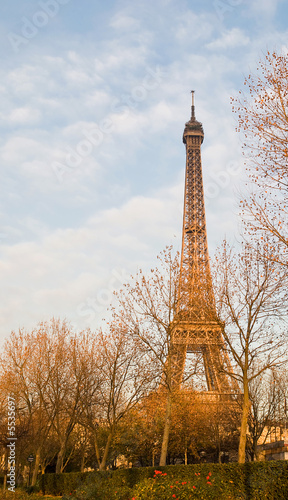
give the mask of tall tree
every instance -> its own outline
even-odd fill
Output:
[[[256,250],[246,244],[238,254],[225,241],[217,253],[216,261],[213,267],[216,303],[223,335],[228,350],[234,361],[235,372],[229,374],[240,383],[243,391],[242,416],[239,449],[239,462],[245,462],[246,435],[250,404],[251,385],[253,381],[267,370],[280,365],[284,362],[287,343],[287,335],[283,320],[287,314],[287,273],[272,260],[264,258],[260,248]]]
[[[172,256],[172,247],[167,247],[158,258],[160,265],[145,275],[141,269],[123,289],[117,294],[120,306],[120,312],[114,313],[123,323],[134,339],[138,342],[139,348],[145,352],[148,358],[151,371],[154,375],[155,382],[166,394],[165,424],[163,432],[160,461],[160,465],[165,465],[167,456],[172,413],[173,396],[178,389],[174,382],[175,366],[175,352],[173,348],[171,325],[177,309],[179,276],[179,255]]]
[[[78,414],[77,418],[77,422],[82,427],[87,430],[91,437],[94,446],[94,450],[99,469],[101,462],[98,433],[99,435],[100,419],[99,412],[101,387],[104,382],[104,374],[102,369],[104,361],[102,357],[100,345],[100,339],[97,332],[88,332],[89,334],[85,340],[86,335],[82,340],[82,344],[80,352],[79,352],[82,365],[83,374],[82,379],[82,385],[80,395],[80,406],[81,410]]]
[[[73,334],[67,322],[54,319],[50,321],[41,323],[35,328],[30,331],[21,330],[12,333],[6,342],[1,358],[1,371],[7,382],[4,390],[16,393],[17,415],[25,414],[28,430],[31,437],[31,447],[35,456],[32,484],[35,484],[40,464],[46,464],[47,441],[54,432],[53,440],[55,445],[55,434],[58,440],[58,446],[55,450],[57,457],[57,472],[61,472],[63,468],[67,442],[75,426],[81,409],[80,396],[83,387],[86,374],[85,363],[89,359],[86,347],[87,339]],[[51,458],[51,449],[48,454]]]
[[[167,248],[159,257],[160,265],[152,269],[150,273],[145,274],[140,270],[123,289],[117,294],[120,305],[120,312],[115,312],[115,316],[122,320],[130,334],[137,340],[150,359],[151,370],[153,369],[155,380],[159,387],[159,390],[163,390],[166,396],[165,422],[162,437],[161,451],[159,465],[165,465],[167,459],[169,439],[171,429],[173,406],[179,396],[179,385],[175,378],[177,371],[177,364],[175,348],[172,337],[173,320],[178,309],[178,305],[182,298],[179,293],[179,255],[173,256],[171,248]],[[184,387],[190,390],[197,389],[194,375],[201,375],[201,370],[203,366],[201,362],[201,352],[199,356],[195,355],[189,369],[185,369],[182,383]]]
[[[287,55],[268,52],[264,59],[259,64],[257,75],[250,74],[245,80],[244,85],[248,88],[248,93],[241,91],[239,97],[232,99],[233,111],[237,112],[239,123],[238,128],[244,135],[243,151],[246,158],[246,166],[251,183],[250,192],[241,201],[246,222],[246,226],[249,236],[255,235],[257,239],[263,237],[263,233],[269,236],[269,243],[277,245],[280,250],[276,255],[282,264],[288,265],[288,132],[288,60]],[[271,259],[275,258],[274,254],[270,254]]]
[[[283,392],[278,376],[280,375],[274,370],[268,370],[266,373],[262,374],[251,382],[249,394],[251,405],[251,409],[248,420],[249,433],[247,445],[247,450],[252,460],[257,459],[258,453],[257,445],[259,444],[259,439],[261,438],[261,444],[265,443],[266,439],[271,435],[276,420],[279,419],[279,406],[282,407],[283,396]],[[282,379],[283,377],[283,370],[279,370],[282,372]]]
[[[55,346],[51,365],[52,374],[49,385],[50,390],[49,394],[50,400],[55,410],[55,417],[53,421],[53,427],[58,438],[59,442],[59,450],[57,456],[56,473],[62,472],[66,465],[65,458],[68,442],[78,421],[83,408],[81,402],[81,396],[85,385],[87,374],[87,363],[89,363],[89,331],[78,334],[70,334],[63,328],[55,332]]]
[[[110,330],[107,335],[102,331],[98,332],[99,345],[98,343],[99,353],[102,361],[100,378],[101,382],[97,396],[96,409],[97,421],[107,428],[107,438],[100,465],[100,470],[106,469],[106,464],[112,441],[120,422],[131,410],[138,403],[147,396],[149,390],[153,389],[153,378],[147,357],[134,338],[130,336],[123,324],[115,321],[110,325]]]
[[[43,324],[41,324],[31,332],[26,332],[23,328],[17,332],[12,332],[10,338],[6,341],[1,358],[1,370],[7,381],[11,381],[4,387],[9,394],[15,392],[16,405],[17,409],[17,418],[24,413],[26,417],[26,423],[32,443],[32,447],[35,457],[32,484],[35,484],[42,455],[42,448],[50,433],[53,419],[55,416],[55,411],[48,402],[47,395],[47,386],[50,377],[50,373],[43,361],[42,355],[45,351],[47,356],[51,355],[51,345],[47,340],[46,333],[43,332]]]

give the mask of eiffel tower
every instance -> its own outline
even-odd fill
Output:
[[[221,327],[216,311],[208,252],[204,198],[201,161],[201,145],[204,139],[203,125],[195,119],[194,91],[192,91],[192,99],[191,118],[185,125],[183,141],[186,146],[186,167],[181,259],[178,308],[171,326],[173,370],[173,382],[180,387],[182,382],[187,353],[197,353],[202,356],[208,393],[228,396],[233,393],[239,393],[238,387],[225,373],[223,367],[228,371],[232,371],[229,358],[225,350]]]

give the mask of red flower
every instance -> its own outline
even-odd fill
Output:
[[[174,494],[171,496],[174,498],[176,498],[176,495]]]
[[[168,473],[163,473],[163,476],[166,476],[167,474]]]
[[[175,486],[171,485],[170,484],[170,488],[173,488]]]
[[[208,475],[206,479],[209,480],[210,480],[210,476]]]
[[[193,484],[193,489],[197,489],[196,488]]]
[[[162,474],[162,471],[155,470],[154,473],[155,471],[155,475],[160,474]]]
[[[182,482],[182,486],[183,485],[187,484],[187,482]]]
[[[211,485],[213,484],[209,481],[207,481],[207,484]]]

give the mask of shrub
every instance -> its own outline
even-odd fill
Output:
[[[86,473],[72,473],[50,474],[46,474],[42,475],[41,480],[41,485],[42,493],[57,496],[63,495],[67,493],[71,493],[77,490],[78,487],[92,474],[88,472]]]
[[[246,497],[255,500],[261,500],[265,499],[274,500],[288,500],[288,465],[287,461],[273,461],[271,462],[254,462],[245,464],[245,489]]]
[[[88,500],[92,499],[103,500],[125,500],[129,498],[131,491],[130,487],[127,484],[125,477],[116,478],[111,472],[103,472],[99,473],[97,472],[91,474],[87,480],[81,484],[77,490],[63,497],[63,500]]]
[[[152,499],[163,500],[187,499],[220,500],[288,500],[288,464],[285,460],[277,462],[258,462],[242,464],[206,464],[168,466],[155,469],[151,467],[143,468],[121,469],[116,471],[81,473],[55,474],[48,474],[43,477],[43,483],[46,493],[57,495],[64,494],[71,500],[130,500],[134,498],[138,500]]]

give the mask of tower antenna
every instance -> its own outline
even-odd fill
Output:
[[[194,97],[195,91],[193,90],[191,90],[192,98],[191,116],[192,119],[195,119],[195,112]]]

